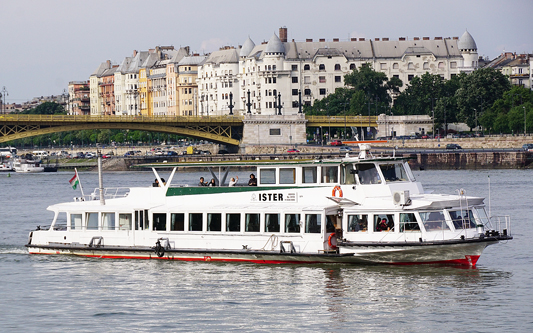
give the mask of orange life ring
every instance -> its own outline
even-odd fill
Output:
[[[344,197],[343,196],[343,192],[340,186],[338,185],[334,187],[332,191],[332,196],[336,197],[338,192],[340,198]]]
[[[331,249],[335,249],[338,247],[335,245],[333,245],[331,241],[333,236],[335,236],[335,233],[331,233],[328,238],[328,244]]]

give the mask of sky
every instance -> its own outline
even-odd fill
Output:
[[[239,46],[249,37],[257,44],[267,40],[282,27],[288,28],[288,40],[303,41],[307,38],[331,40],[335,37],[345,41],[351,37],[378,38],[389,37],[392,41],[404,36],[411,40],[415,37],[460,37],[467,29],[477,44],[479,55],[492,59],[504,52],[533,53],[533,29],[528,28],[533,8],[533,0],[516,0],[509,2],[490,0],[481,1],[475,0],[365,0],[272,0],[264,1],[244,0],[222,1],[196,0],[192,1],[170,0],[145,1],[135,0],[2,0],[0,7],[0,94],[5,86],[7,104],[24,102],[36,97],[62,94],[68,87],[69,81],[86,81],[102,62],[109,60],[118,65],[135,50],[147,50],[156,46],[172,45],[176,48],[189,45],[192,52],[205,54],[227,45]]]

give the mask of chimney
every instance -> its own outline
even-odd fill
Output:
[[[339,42],[339,38],[333,38],[333,42]]]
[[[359,38],[359,41],[365,41],[365,38]]]
[[[442,37],[435,37],[434,40],[442,40]]]
[[[349,40],[352,41],[357,41],[357,38],[355,37],[353,37]]]
[[[380,38],[375,38],[375,41],[380,41]]]
[[[459,37],[453,37],[453,40],[459,40]]]
[[[416,41],[420,40],[420,38],[418,37],[414,37],[415,42]]]
[[[137,50],[133,50],[133,57],[135,57],[137,55],[138,51]]]
[[[423,37],[423,40],[430,40],[430,38],[428,37]]]
[[[280,28],[279,29],[279,37],[281,42],[287,42],[287,29],[286,27],[282,27]]]
[[[313,42],[313,39],[306,39],[306,42]]]
[[[319,42],[325,42],[325,40],[326,39],[323,38],[319,39]]]
[[[387,38],[382,38],[382,41],[389,41],[389,40],[388,36]]]
[[[406,38],[405,37],[401,37],[400,36],[399,41],[406,41]]]

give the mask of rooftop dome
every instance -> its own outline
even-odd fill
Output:
[[[267,44],[265,51],[266,54],[273,53],[285,53],[284,45],[283,44],[276,34],[274,34],[270,39],[268,43]]]
[[[248,36],[248,38],[244,43],[240,51],[240,57],[245,57],[249,55],[255,46],[255,44]]]
[[[458,42],[458,48],[461,50],[477,50],[477,47],[475,42],[473,38],[469,32],[465,31],[463,35],[460,38]]]

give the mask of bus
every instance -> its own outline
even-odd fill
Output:
[[[9,158],[13,157],[17,154],[17,150],[15,147],[11,147],[10,146],[6,147],[0,147],[0,157],[5,157]]]

